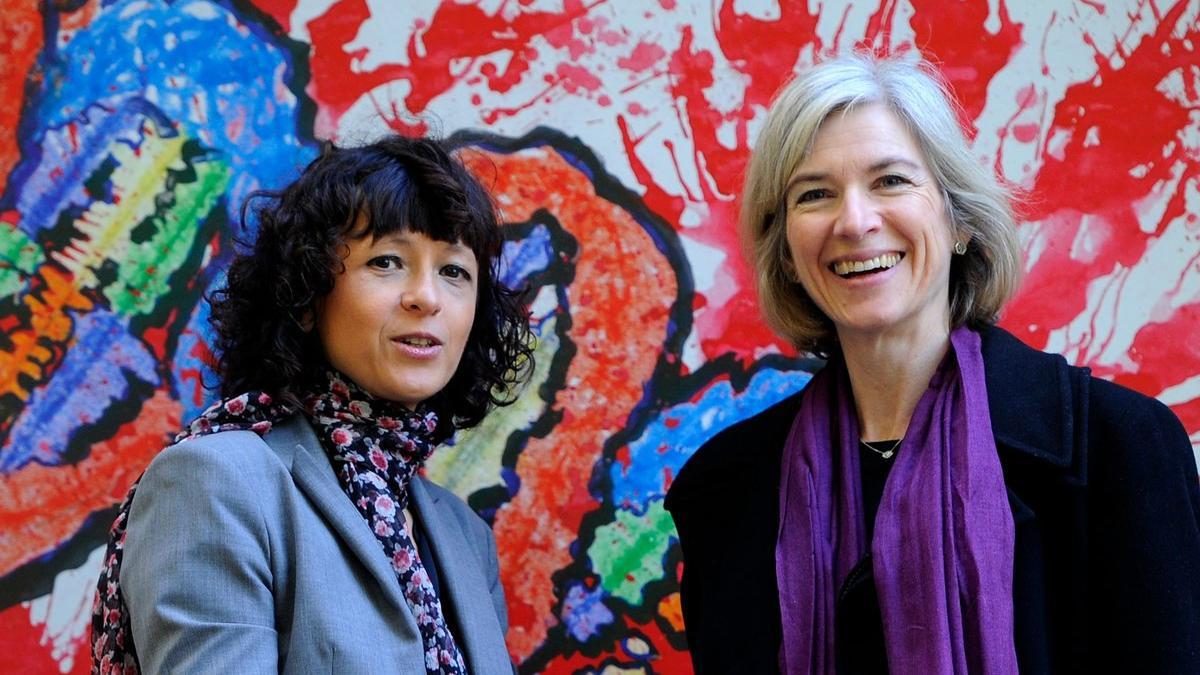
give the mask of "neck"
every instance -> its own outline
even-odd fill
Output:
[[[950,345],[948,326],[933,334],[926,333],[919,336],[895,336],[883,334],[838,336],[849,375],[859,423],[860,438],[869,442],[904,438],[914,410]]]

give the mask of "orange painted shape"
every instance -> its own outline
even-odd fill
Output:
[[[573,323],[566,337],[578,348],[566,375],[567,386],[555,394],[554,408],[563,418],[547,437],[530,439],[516,464],[522,487],[516,497],[497,512],[495,529],[510,615],[509,648],[519,660],[525,658],[544,642],[548,628],[557,622],[551,611],[555,601],[552,573],[571,564],[570,544],[576,539],[583,517],[599,505],[586,488],[608,437],[625,426],[630,413],[642,397],[644,383],[649,380],[666,336],[670,308],[678,292],[674,271],[641,225],[622,207],[598,196],[589,178],[550,148],[526,149],[515,154],[480,156],[468,152],[464,158],[502,200],[504,215],[511,222],[526,222],[537,209],[547,209],[579,242],[574,281],[567,291]]]
[[[153,456],[164,446],[168,434],[180,429],[181,407],[165,390],[160,390],[144,403],[140,414],[136,419],[121,426],[111,438],[93,445],[88,456],[75,465],[52,467],[31,463],[10,475],[0,477],[0,576],[59,546],[79,529],[84,520],[92,513],[118,504]]]
[[[658,614],[666,620],[676,632],[684,632],[684,621],[682,612],[680,592],[675,592],[664,597],[659,603],[657,608]]]
[[[59,353],[64,353],[73,332],[73,322],[67,313],[67,309],[83,311],[90,310],[94,304],[81,294],[70,274],[53,265],[45,265],[38,269],[34,286],[37,290],[22,299],[30,312],[29,325],[13,331],[9,336],[13,347],[7,351],[0,351],[0,395],[9,393],[25,399],[30,393],[18,378],[22,375],[36,383],[45,380],[55,355],[55,347],[59,348]]]

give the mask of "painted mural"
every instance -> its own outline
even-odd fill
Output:
[[[689,672],[677,585],[682,563],[663,496],[677,470],[706,438],[805,386],[813,367],[764,328],[732,231],[741,171],[771,95],[786,76],[821,53],[860,45],[935,58],[959,94],[978,158],[1025,190],[1020,229],[1027,280],[1002,322],[1025,340],[1168,403],[1200,444],[1200,0],[823,0],[119,0],[6,0],[0,12],[0,307],[0,672],[87,673],[86,630],[104,537],[123,492],[173,431],[213,400],[206,301],[238,246],[255,233],[238,215],[247,193],[285,184],[315,153],[318,139],[363,140],[387,130],[448,136],[497,196],[507,226],[504,278],[527,287],[539,341],[535,378],[520,400],[436,454],[427,473],[462,496],[494,526],[509,606],[508,646],[522,673]]]

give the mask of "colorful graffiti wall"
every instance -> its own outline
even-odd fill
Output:
[[[688,672],[677,585],[682,561],[662,496],[681,465],[706,437],[804,387],[812,367],[764,328],[733,238],[735,201],[746,156],[772,94],[785,76],[820,53],[866,43],[891,52],[921,52],[937,60],[962,99],[978,159],[1029,191],[1020,226],[1028,276],[1002,322],[1023,339],[1168,403],[1200,446],[1200,6],[1198,0],[873,0],[405,0],[6,0],[0,12],[0,408],[0,672],[87,672],[86,630],[105,532],[124,491],[172,431],[213,400],[205,293],[217,285],[243,231],[237,212],[248,192],[285,184],[315,153],[318,139],[363,140],[388,129],[450,136],[497,195],[508,231],[507,280],[529,286],[539,342],[535,379],[520,401],[439,452],[427,470],[493,522],[510,606],[509,649],[523,672]]]

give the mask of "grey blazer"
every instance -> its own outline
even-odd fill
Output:
[[[129,611],[139,661],[144,673],[425,673],[423,650],[416,623],[380,544],[340,486],[328,458],[307,421],[298,416],[280,424],[264,438],[248,431],[222,432],[169,447],[155,458],[141,480],[130,512],[120,581]],[[419,477],[411,485],[412,506],[433,551],[442,583],[442,602],[454,619],[457,640],[471,674],[514,672],[504,642],[507,618],[493,536],[488,526],[455,495]]]

